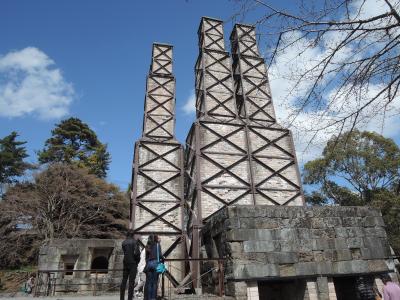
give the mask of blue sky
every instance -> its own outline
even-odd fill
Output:
[[[69,110],[51,113],[45,105],[30,111],[14,113],[21,115],[13,116],[10,112],[0,116],[0,136],[5,136],[15,129],[21,135],[20,139],[27,141],[31,161],[36,161],[35,151],[41,149],[55,123],[68,116],[76,116],[89,124],[96,132],[102,142],[107,143],[112,157],[108,179],[123,187],[127,186],[130,179],[134,143],[141,135],[145,82],[149,67],[152,42],[159,42],[174,44],[174,72],[177,79],[177,136],[183,142],[193,117],[192,114],[185,113],[182,107],[194,88],[194,64],[198,53],[197,42],[197,29],[201,16],[206,15],[226,20],[234,13],[235,5],[229,1],[100,1],[96,0],[76,1],[6,1],[0,1],[0,56],[3,57],[12,51],[19,51],[32,46],[44,54],[55,63],[47,65],[49,69],[59,69],[63,78],[62,82],[57,81],[51,86],[62,94],[67,93],[68,87],[72,87],[74,92],[73,100],[62,108]],[[32,51],[28,55],[37,55],[42,54]]]
[[[39,1],[1,0],[0,5],[0,95],[18,95],[22,100],[7,107],[0,100],[0,138],[15,130],[21,135],[19,139],[26,140],[31,162],[37,161],[35,151],[42,149],[55,123],[66,117],[73,116],[81,119],[94,129],[103,143],[107,143],[112,159],[107,179],[125,189],[130,181],[134,142],[141,136],[146,74],[149,70],[152,42],[158,42],[174,44],[174,72],[177,81],[176,90],[177,137],[183,143],[194,116],[193,111],[184,110],[193,95],[194,83],[194,64],[198,54],[197,39],[197,29],[202,15],[228,20],[225,25],[226,43],[233,25],[230,19],[238,9],[236,1],[212,0],[129,1],[77,0],[64,1],[44,0]],[[272,80],[272,90],[278,115],[285,116],[279,101],[285,98],[283,88],[287,83],[281,79]],[[291,2],[269,1],[281,7]],[[398,139],[398,134],[391,132],[390,136]],[[28,81],[22,82],[22,76],[28,76]],[[281,61],[284,67],[284,56]],[[307,122],[307,118],[300,121]],[[307,158],[315,156],[317,152]]]

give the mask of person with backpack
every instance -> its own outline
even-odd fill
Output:
[[[128,293],[128,300],[133,300],[134,288],[135,280],[137,272],[137,268],[140,261],[140,252],[139,243],[134,237],[134,231],[130,229],[127,233],[126,238],[122,244],[122,249],[124,254],[123,263],[123,276],[120,288],[120,300],[124,300],[126,285],[129,278]]]
[[[145,294],[145,300],[153,300],[157,299],[157,291],[159,274],[164,272],[166,267],[161,263],[162,259],[162,253],[160,243],[160,238],[154,234],[150,234],[146,246],[146,265],[143,271],[146,273]],[[161,271],[160,269],[161,264],[165,268]]]

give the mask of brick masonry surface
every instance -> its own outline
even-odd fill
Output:
[[[386,272],[390,271],[386,262],[390,255],[390,250],[381,215],[379,211],[365,207],[306,207],[248,206],[233,206],[225,209],[212,217],[202,230],[202,235],[207,256],[218,256],[226,257],[225,274],[227,280],[251,280],[274,278],[291,278],[321,275],[326,276],[349,275]]]

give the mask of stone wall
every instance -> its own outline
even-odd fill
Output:
[[[39,254],[38,267],[39,271],[51,271],[51,282],[58,284],[55,289],[56,293],[71,292],[78,292],[82,293],[93,290],[95,283],[100,290],[100,284],[103,289],[110,288],[116,289],[121,281],[122,275],[122,271],[110,271],[106,273],[96,275],[89,272],[73,272],[73,270],[90,270],[93,260],[98,257],[102,256],[108,258],[108,269],[122,269],[123,255],[121,244],[122,240],[100,239],[62,239],[55,240],[50,244],[41,248]],[[67,264],[72,266],[70,273],[60,272],[54,272],[54,270],[65,270]],[[43,273],[42,281],[47,283],[47,273]],[[46,285],[40,287],[46,291]]]
[[[202,231],[205,252],[208,257],[223,257],[227,259],[225,265],[225,278],[227,282],[227,286],[231,285],[231,290],[236,288],[231,283],[239,281],[255,281],[262,280],[304,278],[321,276],[328,277],[363,274],[373,274],[390,272],[394,266],[389,262],[390,250],[381,215],[379,211],[365,207],[307,207],[249,206],[233,206],[225,209],[214,216],[205,225]]]

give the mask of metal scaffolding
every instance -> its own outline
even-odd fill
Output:
[[[137,235],[144,236],[154,233],[162,237],[163,257],[174,259],[186,259],[186,234],[184,228],[184,207],[185,203],[183,195],[184,174],[183,161],[183,147],[175,138],[175,79],[172,73],[172,46],[163,44],[153,44],[152,59],[150,70],[147,80],[142,138],[135,143],[134,163],[133,168],[131,200],[131,225]],[[186,273],[185,264],[176,262],[173,270],[168,270],[166,274],[173,286],[177,286]]]
[[[253,27],[245,25],[236,25],[231,36],[233,59],[225,49],[222,21],[203,17],[198,31],[199,39],[199,56],[195,65],[196,79],[196,119],[186,139],[185,166],[186,173],[185,190],[185,198],[188,202],[189,208],[188,231],[190,235],[191,245],[189,255],[194,258],[200,258],[201,238],[201,228],[206,221],[222,208],[236,204],[251,205],[304,205],[300,179],[291,132],[277,124],[271,98],[266,68],[263,60],[259,55]],[[198,276],[200,267],[197,262],[191,266],[193,276]]]
[[[250,164],[252,175],[252,182],[255,205],[304,205],[304,199],[299,171],[291,131],[277,124],[271,94],[266,66],[263,59],[259,54],[254,26],[236,24],[230,36],[233,60],[233,69],[235,82],[237,103],[240,116],[246,125],[246,131]]]

